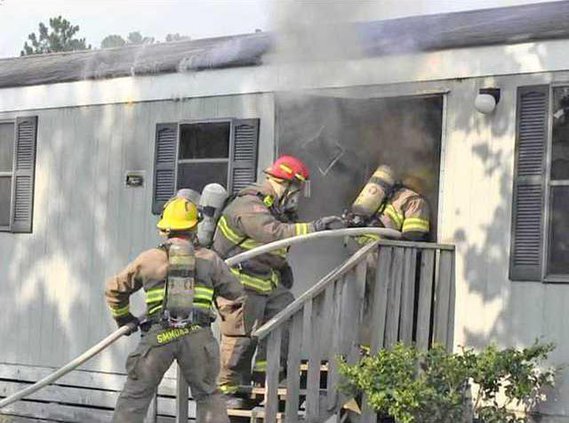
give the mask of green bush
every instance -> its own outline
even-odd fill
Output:
[[[358,364],[350,365],[341,359],[340,370],[345,380],[340,389],[354,397],[365,393],[369,405],[379,414],[393,416],[399,423],[446,423],[462,421],[470,414],[486,423],[525,422],[525,418],[518,418],[510,411],[513,406],[523,406],[528,409],[536,405],[544,387],[553,385],[554,370],[539,370],[539,366],[554,348],[553,344],[536,344],[526,349],[499,349],[492,345],[477,353],[470,349],[464,349],[459,353],[448,353],[442,345],[435,345],[430,351],[420,351],[414,347],[397,344],[391,349],[385,349],[373,356],[365,356]],[[498,392],[506,396],[502,402],[497,399]],[[478,389],[471,389],[473,385]]]

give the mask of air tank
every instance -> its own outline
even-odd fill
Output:
[[[183,198],[191,202],[197,206],[199,205],[200,201],[200,196],[199,192],[196,191],[188,188],[182,188],[177,191],[176,196],[176,197],[181,198]]]
[[[199,205],[202,213],[202,219],[198,226],[197,234],[200,245],[207,247],[211,245],[216,226],[226,200],[228,198],[228,194],[224,187],[216,183],[212,183],[205,186],[202,192]]]
[[[195,294],[195,252],[192,243],[185,240],[173,239],[168,250],[168,259],[167,282],[165,305],[166,317],[170,320],[170,324],[175,327],[184,325],[191,321],[193,306],[193,302]]]
[[[352,205],[351,210],[353,214],[365,217],[372,217],[378,210],[396,182],[395,174],[389,166],[382,165],[378,167],[361,191]]]

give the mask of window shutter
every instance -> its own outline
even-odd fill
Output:
[[[544,85],[538,86],[527,86],[518,88],[516,145],[512,216],[512,230],[510,264],[510,279],[522,281],[537,281],[541,279],[542,273],[543,251],[544,208],[546,147],[548,134],[549,86]]]
[[[27,117],[17,118],[16,123],[16,143],[14,153],[15,155],[12,197],[11,231],[17,233],[31,233],[33,224],[33,202],[36,154],[37,124],[37,116],[32,117]]]
[[[178,123],[163,123],[157,125],[156,130],[155,162],[154,171],[154,181],[152,211],[153,214],[160,214],[164,205],[175,194],[175,186],[176,174],[175,176],[178,138]]]
[[[231,170],[231,177],[230,186],[233,193],[235,193],[256,181],[258,143],[259,133],[259,119],[243,119],[241,120],[234,120],[233,137],[234,137]]]

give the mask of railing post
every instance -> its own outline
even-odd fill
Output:
[[[401,310],[400,333],[399,337],[401,341],[409,345],[413,339],[414,318],[415,304],[416,274],[416,268],[417,250],[414,248],[405,248],[405,259],[401,303]]]
[[[392,254],[392,248],[381,246],[379,250],[379,255],[376,267],[376,271],[375,284],[373,294],[373,309],[371,312],[374,329],[371,338],[371,353],[376,354],[384,345],[387,305],[387,299],[390,277],[390,273]]]
[[[189,404],[188,385],[184,377],[181,369],[179,365],[177,365],[176,380],[177,380],[176,399],[176,407],[177,411],[176,416],[176,423],[187,423],[189,416]]]
[[[447,351],[452,352],[454,348],[454,326],[455,318],[456,284],[456,276],[455,272],[456,260],[456,252],[452,250],[451,255],[451,261],[450,284],[449,314],[448,324],[447,343]]]
[[[448,346],[448,328],[451,311],[450,310],[451,286],[452,262],[453,253],[448,251],[440,251],[439,256],[438,274],[435,291],[434,324],[434,341],[442,344]]]
[[[303,321],[304,316],[302,311],[295,313],[291,320],[290,335],[287,369],[287,392],[286,396],[285,423],[297,423],[298,419],[300,380],[301,351],[302,345]]]
[[[265,400],[265,422],[276,422],[278,410],[278,389],[279,379],[280,361],[282,334],[282,326],[278,326],[268,337],[267,348],[267,370],[266,377]]]
[[[403,275],[404,251],[402,247],[394,247],[392,260],[390,270],[390,282],[388,290],[388,300],[386,318],[385,346],[387,349],[391,347],[398,341],[401,299],[401,295]]]
[[[353,273],[351,272],[343,277],[342,294],[340,337],[341,350],[346,359],[348,358],[351,351],[354,340],[354,333],[357,329],[353,310],[356,310],[356,302],[354,286],[354,280]]]
[[[331,334],[331,345],[329,355],[327,381],[327,408],[329,412],[338,406],[338,398],[339,398],[337,386],[339,378],[338,363],[338,359],[341,354],[340,347],[340,342],[341,336],[340,332],[341,328],[341,309],[342,301],[343,279],[336,281],[330,289],[333,291],[333,310],[331,320],[332,329]]]
[[[338,338],[334,340],[335,349],[337,355],[342,355],[348,363],[353,364],[360,359],[358,346],[360,330],[361,318],[363,311],[363,301],[365,293],[365,286],[367,270],[367,254],[371,254],[377,249],[374,248],[369,250],[365,257],[360,261],[355,269],[351,271],[336,283],[337,293],[336,305],[337,303]],[[329,384],[328,389],[333,389],[332,383],[336,384],[339,378],[337,365],[334,361],[330,368],[329,380],[334,381]],[[338,405],[338,413],[340,407],[349,399],[346,395],[336,392],[335,396],[336,404],[332,404],[330,398],[328,402],[328,407]]]
[[[419,300],[417,316],[417,326],[416,343],[418,348],[425,350],[429,347],[431,323],[431,307],[433,295],[433,281],[435,250],[423,250],[421,256],[421,268],[419,285]]]
[[[324,300],[322,293],[312,300],[312,312],[310,317],[311,337],[311,341],[309,344],[309,355],[307,379],[306,411],[308,423],[317,423],[319,419],[319,400],[320,378],[321,352],[321,344],[322,336],[321,326],[323,321],[322,317]]]
[[[381,246],[379,249],[378,261],[376,267],[375,284],[373,292],[373,308],[370,313],[374,326],[371,336],[371,353],[376,354],[384,345],[384,341],[386,333],[388,295],[389,289],[393,289],[392,270],[393,248]],[[363,398],[361,423],[374,423],[377,419],[376,414],[368,404],[365,394]]]

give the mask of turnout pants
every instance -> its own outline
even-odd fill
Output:
[[[256,347],[256,342],[248,336],[295,300],[292,293],[287,289],[279,285],[268,295],[261,295],[254,291],[246,289],[247,299],[243,310],[235,310],[232,302],[221,298],[217,299],[221,317],[220,329],[222,334],[221,343],[221,369],[219,381],[220,389],[225,393],[234,393],[238,385],[243,384],[247,385],[251,383],[252,371],[251,366]],[[266,368],[266,341],[262,341],[258,347],[253,371],[265,373]],[[284,330],[281,346],[281,365],[285,367],[288,351],[288,331]]]
[[[126,365],[126,369],[128,373],[127,380],[117,402],[112,421],[116,423],[143,423],[149,405],[164,374],[169,368],[173,361],[177,360],[185,379],[190,387],[192,396],[196,402],[197,410],[196,421],[202,423],[229,423],[225,403],[217,389],[216,382],[219,371],[219,348],[217,342],[209,328],[199,328],[176,337],[180,332],[175,333],[175,336],[170,336],[162,330],[157,330],[153,327],[144,335],[135,351],[129,355]]]

